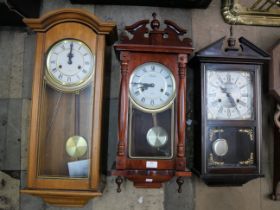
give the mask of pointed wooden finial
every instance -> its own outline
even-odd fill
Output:
[[[160,26],[160,23],[158,19],[156,19],[157,14],[154,12],[152,14],[153,20],[151,22],[151,28],[154,30],[158,30]]]

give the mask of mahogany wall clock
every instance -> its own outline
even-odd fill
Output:
[[[27,188],[21,192],[42,197],[47,203],[65,206],[82,206],[91,198],[101,195],[100,174],[100,152],[103,86],[105,42],[105,36],[113,33],[116,24],[109,22],[103,22],[93,15],[83,10],[75,9],[61,9],[47,14],[38,19],[24,19],[25,23],[37,33],[37,41],[33,79],[32,104],[32,111],[30,131],[28,173]]]
[[[185,147],[186,82],[186,66],[189,54],[192,52],[191,40],[187,38],[182,40],[178,37],[185,34],[185,30],[181,28],[171,21],[165,20],[166,27],[163,31],[159,29],[160,23],[156,18],[156,14],[154,12],[150,31],[146,25],[151,21],[147,20],[141,20],[132,25],[125,28],[132,36],[132,38],[124,37],[120,44],[115,45],[115,49],[119,56],[121,64],[121,78],[119,102],[119,115],[118,148],[115,170],[111,173],[119,177],[116,180],[119,186],[118,190],[119,192],[123,176],[134,182],[135,187],[156,188],[161,187],[161,183],[169,180],[174,176],[182,177],[191,175],[190,171],[186,168]],[[180,186],[183,180],[180,178],[178,182]]]
[[[273,174],[274,172],[273,181],[273,191],[272,196],[273,200],[280,200],[280,187],[279,183],[280,179],[280,172],[279,168],[280,166],[279,162],[280,158],[280,146],[279,142],[280,138],[280,59],[279,61],[280,53],[280,41],[279,39],[276,45],[275,45],[271,51],[271,56],[272,58],[270,62],[269,86],[270,91],[274,98],[275,98],[276,104],[276,110],[274,116],[274,120],[275,124],[274,129],[274,169]]]
[[[195,111],[197,124],[195,127],[195,154],[194,169],[208,185],[241,185],[250,180],[261,176],[261,162],[260,158],[262,135],[262,114],[261,110],[262,90],[262,72],[265,70],[264,65],[269,58],[269,55],[242,37],[238,39],[231,37],[221,39],[198,52],[191,62],[195,73],[195,95]]]

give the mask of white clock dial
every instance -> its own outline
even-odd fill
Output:
[[[129,92],[133,103],[139,108],[145,111],[152,112],[160,111],[168,107],[174,99],[176,86],[174,77],[170,70],[165,66],[159,63],[153,62],[149,62],[141,65],[136,68],[133,72],[130,78],[129,85]]]
[[[253,118],[253,92],[252,73],[245,71],[223,71],[207,70],[207,84],[206,88],[207,96],[207,111],[208,119],[231,120],[247,120]]]
[[[67,39],[60,41],[53,46],[52,46],[48,53],[47,58],[47,73],[46,71],[47,80],[51,85],[58,89],[67,90],[79,90],[87,85],[94,71],[95,60],[94,56],[89,48],[82,42],[77,40],[71,39]]]

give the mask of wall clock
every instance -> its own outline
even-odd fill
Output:
[[[271,95],[273,96],[276,102],[276,110],[274,116],[274,124],[275,122],[274,131],[274,163],[274,167],[273,174],[274,172],[273,183],[273,191],[272,196],[273,200],[280,200],[280,187],[279,183],[280,179],[279,161],[280,157],[280,146],[279,142],[280,136],[280,86],[280,63],[279,59],[280,51],[280,41],[279,39],[276,45],[275,45],[271,51],[270,71],[269,78],[269,87]]]
[[[183,182],[182,177],[191,175],[190,171],[186,168],[185,147],[186,82],[186,67],[188,56],[192,51],[191,40],[187,38],[182,40],[178,37],[185,34],[185,30],[181,28],[171,21],[165,20],[166,27],[163,31],[159,29],[160,23],[156,18],[156,14],[153,12],[153,19],[151,22],[151,31],[145,26],[151,21],[147,20],[141,20],[132,25],[125,28],[128,32],[132,34],[132,38],[124,37],[120,44],[115,45],[115,49],[119,56],[121,64],[121,78],[120,93],[119,116],[118,147],[116,165],[111,174],[117,176],[118,192],[124,176],[134,182],[135,187],[155,188],[159,188],[163,182],[170,180],[174,175],[179,177],[177,181],[180,187]]]
[[[231,36],[227,39],[223,38],[198,52],[191,62],[192,67],[195,73],[195,89],[194,93],[200,93],[200,95],[196,95],[194,107],[196,121],[200,123],[195,124],[195,146],[194,169],[208,185],[241,185],[250,180],[261,176],[260,156],[262,136],[261,121],[262,123],[261,115],[262,85],[261,80],[265,62],[269,59],[269,55],[242,37],[237,40]]]
[[[27,188],[22,190],[22,192],[42,197],[47,203],[63,206],[82,206],[91,198],[101,195],[100,172],[100,152],[102,109],[105,39],[105,35],[110,34],[115,30],[115,24],[110,22],[102,22],[95,16],[83,10],[75,9],[61,9],[47,14],[38,19],[24,19],[25,23],[37,33],[37,42],[35,58],[35,65],[33,78],[32,111],[30,131],[28,173]]]

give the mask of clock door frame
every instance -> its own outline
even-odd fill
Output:
[[[202,71],[201,76],[201,111],[202,109],[201,123],[202,139],[204,139],[202,146],[203,155],[202,158],[204,159],[202,169],[203,173],[207,174],[232,173],[234,172],[242,174],[243,173],[260,173],[260,150],[261,146],[259,142],[261,142],[262,130],[258,128],[262,125],[261,116],[260,118],[261,110],[261,104],[260,99],[262,94],[261,91],[261,86],[262,88],[260,77],[261,79],[262,71],[261,66],[254,63],[241,63],[237,62],[225,63],[212,63],[202,63],[201,66]],[[207,120],[207,113],[206,76],[206,72],[209,70],[207,66],[211,65],[211,69],[219,71],[244,71],[253,72],[253,120],[211,120]],[[208,157],[209,158],[206,154],[208,150],[206,142],[209,141],[209,136],[208,127],[220,127],[228,128],[232,127],[241,128],[247,127],[254,128],[253,130],[256,132],[254,136],[254,145],[255,149],[254,154],[254,162],[257,161],[255,167],[242,167],[238,168],[234,167],[220,168],[207,168]]]
[[[24,19],[24,22],[37,33],[35,57],[35,61],[33,77],[31,113],[30,135],[28,155],[28,168],[27,187],[20,192],[42,197],[47,203],[59,206],[66,206],[77,207],[85,205],[89,199],[102,195],[101,174],[100,161],[101,159],[100,155],[102,128],[103,88],[105,48],[106,42],[105,35],[114,34],[116,27],[114,23],[110,22],[103,22],[93,15],[86,11],[79,9],[60,9],[48,13],[37,19]],[[42,121],[40,118],[42,111],[41,104],[43,95],[44,77],[46,66],[45,61],[48,49],[56,42],[66,38],[72,38],[80,40],[88,45],[88,46],[95,55],[95,72],[93,76],[91,85],[93,102],[91,119],[92,123],[91,131],[90,156],[89,176],[86,178],[77,178],[61,177],[57,178],[49,177],[42,177],[38,176],[38,170],[39,146],[41,140],[39,134]]]

